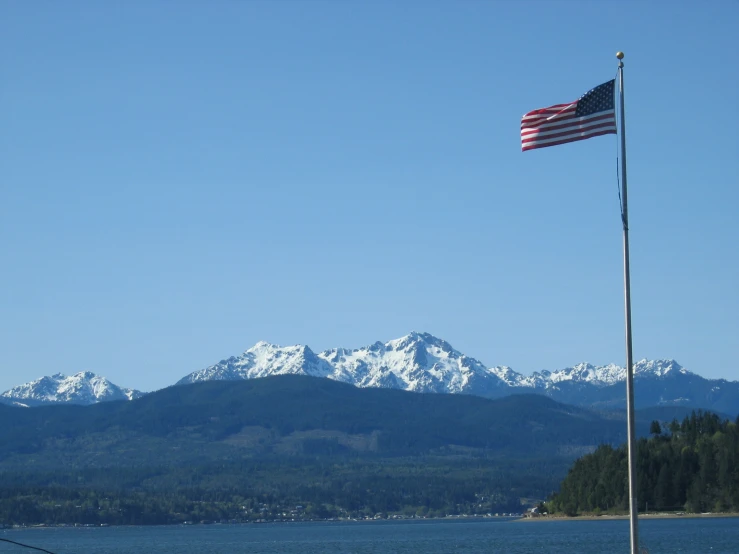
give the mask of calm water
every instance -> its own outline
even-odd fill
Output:
[[[416,553],[431,554],[500,552],[508,554],[555,553],[580,554],[629,553],[629,521],[551,521],[521,522],[490,519],[480,520],[406,521],[265,524],[164,527],[58,528],[0,531],[0,537],[44,548],[58,554],[192,553],[311,554],[387,554]],[[640,520],[640,542],[650,553],[723,554],[739,554],[739,518],[686,518],[666,520]],[[32,551],[0,541],[0,553],[28,553]]]

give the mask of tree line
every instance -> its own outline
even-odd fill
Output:
[[[650,428],[651,437],[637,441],[636,471],[638,511],[657,511],[716,512],[739,511],[739,416],[736,421],[721,420],[716,414],[700,412],[694,412],[680,423],[676,419],[666,425],[654,420]],[[562,483],[559,492],[551,495],[543,508],[550,513],[561,513],[572,516],[585,513],[621,513],[629,511],[628,470],[627,450],[625,445],[617,448],[602,444],[596,451],[577,460]]]

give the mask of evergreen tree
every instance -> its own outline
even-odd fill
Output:
[[[657,435],[661,435],[662,431],[661,425],[660,425],[659,421],[655,420],[651,422],[650,427],[650,434],[657,436]]]

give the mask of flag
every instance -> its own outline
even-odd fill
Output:
[[[582,140],[597,136],[616,133],[615,108],[614,98],[615,78],[592,89],[580,97],[577,101],[534,110],[524,115],[521,122],[521,137],[522,151],[551,146]]]

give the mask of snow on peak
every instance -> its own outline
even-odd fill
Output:
[[[642,359],[634,364],[634,370],[635,376],[643,376],[662,377],[672,373],[690,374],[692,373],[682,367],[674,360],[660,359],[662,360],[650,360]]]
[[[489,368],[488,371],[495,375],[508,385],[513,387],[528,386],[526,382],[526,378],[522,375],[516,372],[509,367],[505,366],[496,366],[498,367]]]
[[[385,342],[377,342],[361,348],[331,348],[316,355],[306,346],[299,345],[284,347],[261,341],[238,356],[230,358],[184,377],[178,384],[210,380],[240,380],[280,374],[301,374],[325,377],[363,387],[388,387],[420,392],[461,393],[488,395],[510,392],[512,388],[548,389],[566,381],[603,387],[625,380],[626,370],[612,363],[601,367],[585,362],[565,369],[537,372],[530,376],[524,376],[505,366],[487,367],[480,362],[457,351],[448,342],[429,333],[413,331],[405,336]],[[638,377],[663,376],[673,369],[683,371],[675,361],[658,360],[651,362],[643,360],[634,365]]]
[[[178,384],[209,380],[237,380],[280,374],[302,374],[326,377],[361,387],[399,388],[419,392],[464,392],[474,394],[483,394],[495,388],[507,387],[514,382],[517,374],[508,368],[496,368],[489,370],[480,362],[457,351],[447,342],[428,333],[414,331],[403,337],[383,343],[379,341],[367,346],[355,349],[339,348],[329,349],[317,355],[306,346],[278,346],[265,342],[259,342],[240,356],[231,358],[185,376]]]
[[[606,386],[625,381],[627,372],[625,368],[615,364],[609,364],[605,366],[597,366],[584,362],[571,367],[552,371],[535,372],[531,378],[523,379],[531,386],[538,386],[549,387],[567,381],[582,383],[588,383],[600,387]],[[644,359],[634,363],[634,376],[640,378],[663,377],[672,371],[684,374],[690,373],[673,360],[648,360]]]
[[[395,386],[411,391],[462,392],[475,372],[486,373],[485,367],[478,362],[461,354],[448,343],[428,333],[412,332],[406,336],[383,343],[377,342],[369,346],[353,350],[343,349],[332,349],[320,353],[319,357],[334,366],[332,378],[362,387],[378,387]]]
[[[190,374],[180,380],[177,384],[183,384],[213,380],[237,380],[255,378],[280,374],[301,374],[322,377],[327,377],[331,372],[331,366],[323,360],[319,359],[311,349],[303,345],[283,347],[260,341],[241,355],[222,360],[216,364]]]
[[[391,340],[386,343],[387,347],[394,350],[401,350],[410,348],[433,347],[449,352],[456,352],[449,343],[428,333],[413,331],[407,335],[398,339]]]
[[[27,405],[35,405],[49,403],[56,403],[93,404],[98,402],[116,400],[131,400],[143,395],[140,391],[118,387],[105,378],[88,371],[83,371],[68,377],[64,374],[58,373],[51,376],[46,376],[13,388],[0,395],[5,399]]]
[[[560,388],[565,382],[603,387],[626,380],[626,369],[614,364],[601,366],[585,363],[552,371],[544,370],[525,376],[506,366],[489,367],[455,349],[446,341],[426,332],[414,331],[403,337],[354,349],[334,348],[316,354],[306,345],[280,346],[261,340],[240,355],[231,357],[183,377],[177,384],[216,380],[242,380],[284,374],[297,374],[329,378],[362,387],[398,388],[416,392],[461,393],[485,396],[501,396],[522,388],[550,391]],[[59,373],[18,386],[0,395],[0,401],[30,406],[53,402],[89,404],[107,400],[132,399],[142,396],[140,391],[120,388],[90,371],[83,371],[68,377]],[[636,377],[651,379],[690,373],[673,360],[640,360],[634,367]]]
[[[549,380],[553,383],[568,381],[585,382],[600,386],[605,386],[610,385],[625,379],[625,370],[615,364],[611,364],[604,366],[596,366],[587,362],[583,362],[571,367],[554,371],[549,374]]]

